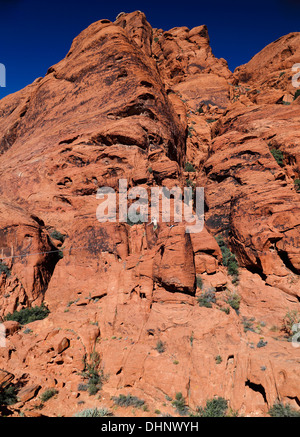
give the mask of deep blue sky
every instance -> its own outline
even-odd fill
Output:
[[[214,55],[227,60],[231,70],[246,62],[266,45],[289,32],[300,31],[300,0],[242,0],[236,1],[204,0],[193,1],[157,0],[146,1],[90,0],[79,1],[63,0],[40,1],[34,0],[0,0],[0,62],[6,66],[6,88],[0,87],[0,99],[6,95],[21,89],[38,77],[44,76],[48,68],[62,59],[68,51],[74,37],[94,21],[107,18],[113,21],[119,12],[143,11],[152,26],[166,30],[176,26],[186,26],[190,28],[203,24],[207,24]]]

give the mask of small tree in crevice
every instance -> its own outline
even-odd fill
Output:
[[[278,165],[282,167],[284,164],[284,157],[282,151],[278,149],[272,148],[271,151],[271,153],[276,161]]]
[[[223,265],[227,267],[228,274],[233,277],[232,282],[234,283],[238,282],[239,278],[238,264],[237,260],[235,256],[226,245],[222,236],[216,236],[216,240],[221,250],[222,254]]]
[[[84,369],[81,375],[84,379],[87,379],[87,390],[90,395],[95,395],[102,387],[104,380],[104,376],[103,371],[99,369],[100,363],[100,357],[98,353],[94,351],[90,355],[90,360],[89,364],[86,360],[86,355],[83,360],[84,364]]]

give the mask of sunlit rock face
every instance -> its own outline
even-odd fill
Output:
[[[116,411],[114,397],[130,394],[145,401],[146,408],[135,408],[135,415],[153,416],[157,410],[166,415],[180,416],[172,401],[180,392],[191,413],[215,396],[226,399],[231,410],[247,416],[265,416],[278,399],[299,409],[299,350],[293,342],[292,324],[300,321],[299,294],[300,248],[299,235],[299,172],[300,123],[299,100],[292,84],[293,66],[299,59],[299,32],[286,35],[268,46],[248,63],[231,72],[224,59],[218,59],[212,54],[207,27],[202,23],[196,28],[178,27],[169,30],[153,29],[141,11],[127,14],[121,12],[114,23],[104,19],[92,24],[77,36],[65,58],[24,89],[0,100],[0,317],[5,330],[5,347],[0,347],[0,389],[15,383],[18,393],[18,403],[6,407],[13,416],[71,416],[84,408],[104,407]],[[172,212],[169,221],[151,220],[134,223],[116,213],[116,221],[100,222],[97,213],[100,202],[99,189],[106,187],[114,192],[117,206],[120,199],[120,180],[125,180],[128,192],[134,188],[144,189],[151,210],[151,188],[179,189],[204,187],[204,227],[200,233],[187,233],[185,221],[176,221]],[[22,321],[10,320],[10,314],[43,305],[49,309],[47,317]],[[87,377],[88,364],[102,376],[101,385],[90,388]],[[41,406],[40,395],[48,389],[56,389],[55,395]],[[117,414],[131,417],[133,406],[118,407]],[[173,209],[176,200],[171,194],[169,201]],[[135,199],[128,197],[128,209]],[[166,212],[160,203],[159,212]]]

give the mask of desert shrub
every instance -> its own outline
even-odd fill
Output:
[[[200,276],[196,276],[196,284],[198,288],[202,289],[203,285],[203,282],[201,277]]]
[[[234,278],[235,279],[234,282],[236,282],[239,273],[238,270],[238,265],[234,254],[231,254],[232,256],[228,263],[227,268],[228,266],[228,274]]]
[[[288,404],[285,405],[281,402],[277,402],[269,409],[268,414],[272,417],[300,417],[300,412],[299,412],[295,410]]]
[[[189,187],[190,187],[194,189],[195,187],[195,183],[189,179],[186,179],[186,186]]]
[[[293,334],[293,330],[292,328],[294,324],[300,323],[300,313],[296,310],[292,310],[287,312],[283,319],[282,329],[288,336],[292,336]]]
[[[17,402],[17,389],[15,385],[10,385],[6,387],[0,389],[0,405],[11,405]]]
[[[186,162],[184,170],[187,172],[194,172],[196,171],[194,167],[190,162]]]
[[[248,318],[244,316],[243,315],[242,321],[244,329],[244,332],[250,331],[255,332],[253,325],[253,321],[255,321],[255,318]]]
[[[63,234],[56,230],[53,230],[50,234],[50,236],[51,238],[62,242],[63,243],[66,237],[67,236]]]
[[[120,394],[119,397],[112,397],[112,398],[115,403],[116,404],[122,407],[126,407],[131,406],[138,408],[144,406],[145,402],[144,400],[140,399],[137,397],[130,394],[126,395]]]
[[[8,277],[8,275],[9,277],[11,273],[10,270],[6,264],[0,261],[0,274],[3,273]]]
[[[216,365],[217,364],[221,364],[222,360],[223,361],[221,356],[219,355],[218,354],[215,358]]]
[[[300,179],[295,179],[294,181],[294,185],[297,192],[300,192]]]
[[[295,101],[300,94],[300,89],[297,89],[294,95],[294,99]]]
[[[87,390],[90,395],[95,395],[102,387],[104,380],[104,375],[102,370],[99,370],[100,360],[100,355],[96,352],[90,353],[90,361],[88,364],[86,361],[86,357],[84,357],[84,369],[81,375],[83,378],[87,379]]]
[[[217,235],[216,240],[221,250],[222,254],[222,259],[223,265],[227,267],[228,274],[233,277],[233,282],[234,282],[238,281],[238,277],[239,273],[238,268],[238,264],[235,256],[226,245],[222,236],[218,236]]]
[[[222,254],[222,262],[224,266],[227,266],[231,258],[231,252],[229,248],[227,247],[223,238],[220,234],[219,236],[216,237],[216,240],[221,250]]]
[[[221,307],[220,310],[224,312],[228,315],[230,312],[230,308],[228,307]]]
[[[228,407],[228,401],[221,397],[220,397],[212,399],[208,400],[207,400],[205,408],[199,407],[196,410],[196,416],[203,417],[225,417]]]
[[[231,293],[228,293],[225,300],[234,310],[238,311],[239,309],[241,297],[235,292]]]
[[[201,293],[199,297],[197,299],[199,306],[208,308],[212,308],[212,303],[215,303],[216,301],[215,293],[215,289],[213,288]]]
[[[165,344],[160,340],[158,340],[156,346],[156,348],[155,348],[159,353],[163,353],[165,350]]]
[[[273,148],[272,150],[271,148],[271,153],[278,164],[278,165],[283,166],[283,154],[281,150]]]
[[[96,395],[98,393],[99,389],[99,388],[96,383],[90,382],[88,385],[88,392],[90,396]]]
[[[46,391],[42,393],[40,397],[42,402],[46,402],[47,401],[58,393],[58,391],[56,389],[52,388],[50,389],[44,390]]]
[[[99,408],[95,407],[95,408],[86,409],[79,412],[75,413],[73,417],[103,417],[112,416],[113,414],[106,408]]]
[[[15,311],[11,314],[12,313],[8,313],[5,317],[5,320],[11,320],[19,322],[22,325],[38,320],[42,320],[48,316],[50,312],[48,308],[42,303],[41,307],[37,306],[29,308],[27,308],[22,309],[19,311]]]
[[[175,400],[172,401],[172,405],[181,416],[189,414],[188,413],[188,408],[186,404],[185,400],[181,392],[177,392],[175,396]]]
[[[257,348],[259,348],[263,347],[267,345],[267,341],[263,341],[261,338],[257,344]]]

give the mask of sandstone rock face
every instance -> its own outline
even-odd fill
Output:
[[[300,37],[300,32],[295,32],[283,36],[276,41],[270,44],[257,54],[246,64],[236,68],[233,75],[238,79],[240,88],[245,90],[251,100],[258,104],[288,104],[292,102],[296,90],[291,79],[297,73],[298,69],[292,70],[293,66],[299,63],[300,51],[299,47]]]
[[[40,386],[36,384],[32,385],[26,386],[25,387],[21,389],[18,393],[18,397],[20,402],[26,402],[30,400],[35,397],[40,389]]]
[[[0,390],[14,383],[19,401],[4,414],[32,416],[71,416],[83,408],[108,407],[117,415],[153,416],[156,412],[179,416],[170,400],[181,392],[191,412],[215,396],[225,397],[231,409],[244,416],[266,416],[270,407],[279,400],[299,409],[299,349],[292,340],[292,323],[299,323],[300,221],[299,181],[300,133],[299,99],[294,99],[290,69],[299,59],[299,33],[292,33],[271,44],[249,62],[231,74],[225,60],[215,58],[210,47],[208,31],[204,24],[192,29],[180,27],[169,30],[153,29],[142,12],[120,13],[115,22],[103,20],[94,23],[76,37],[66,57],[26,88],[0,101],[0,173],[1,177],[0,248],[0,320],[5,327],[6,343],[0,350]],[[99,188],[108,187],[114,190],[117,203],[121,197],[120,179],[126,180],[128,190],[138,188],[148,195],[147,205],[150,210],[152,188],[205,187],[205,225],[200,233],[186,233],[186,222],[177,222],[172,212],[169,221],[134,223],[117,213],[116,221],[99,222],[96,213],[102,200],[97,194]],[[46,318],[20,323],[5,318],[11,313],[43,304],[51,311]],[[112,397],[130,393],[146,401],[148,409],[117,408]],[[92,369],[102,376],[101,384],[92,388],[101,396],[89,394],[87,372]],[[42,405],[37,394],[55,388],[55,395]],[[229,253],[234,254],[237,264],[229,264]],[[161,214],[165,208],[161,203],[157,209]],[[170,206],[174,208],[175,200],[170,196]],[[136,200],[129,197],[128,207]]]

